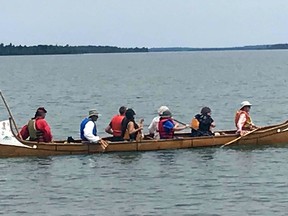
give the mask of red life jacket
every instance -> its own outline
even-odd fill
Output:
[[[173,139],[174,135],[174,129],[171,129],[170,132],[166,132],[164,127],[163,124],[167,121],[171,121],[174,125],[172,118],[168,117],[170,118],[160,118],[160,120],[158,124],[159,133],[160,137],[160,139]]]
[[[122,132],[122,128],[121,124],[123,119],[124,119],[125,116],[117,115],[115,115],[112,119],[110,123],[110,125],[113,131],[113,136],[117,137],[121,137]]]

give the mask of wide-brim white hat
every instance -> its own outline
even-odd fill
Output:
[[[241,109],[246,106],[252,106],[252,104],[248,101],[243,101],[241,104],[241,108],[239,109]]]

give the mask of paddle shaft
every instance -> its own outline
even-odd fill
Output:
[[[173,118],[174,121],[178,123],[186,126],[187,124],[184,123],[178,120]]]
[[[17,132],[18,135],[19,133],[19,136],[22,140],[22,138],[21,134],[20,134],[15,121],[12,114],[10,109],[1,91],[0,90],[0,94],[6,108],[12,121]]]
[[[250,131],[244,135],[242,136],[240,136],[237,138],[221,146],[221,148],[226,147],[224,146],[230,145],[234,143],[244,137],[248,135],[253,133],[259,129],[261,128],[257,128],[255,129],[251,131]]]

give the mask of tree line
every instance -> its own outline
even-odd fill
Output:
[[[74,54],[97,53],[117,53],[140,52],[148,52],[148,48],[143,47],[141,48],[135,47],[137,48],[122,48],[114,46],[90,46],[92,45],[86,46],[69,46],[68,44],[64,46],[54,45],[45,45],[25,46],[27,45],[21,46],[23,45],[16,46],[10,43],[9,45],[4,45],[2,42],[0,45],[0,55],[44,55],[67,54]]]
[[[239,50],[265,50],[284,49],[288,49],[288,44],[272,44],[270,45],[260,45],[237,47],[232,47],[214,48],[196,48],[184,47],[180,47],[154,48],[149,49],[149,52],[162,52],[185,51],[220,51]]]

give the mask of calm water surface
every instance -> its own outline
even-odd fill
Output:
[[[116,113],[119,106],[126,105],[135,109],[138,118],[144,117],[146,126],[150,123],[160,105],[168,105],[177,119],[188,123],[195,114],[204,106],[210,106],[218,129],[233,129],[233,116],[241,101],[248,100],[254,104],[251,114],[257,126],[278,123],[287,120],[288,101],[287,92],[288,51],[237,51],[235,52],[192,52],[170,53],[118,54],[0,57],[0,87],[10,107],[19,127],[26,123],[38,106],[44,106],[48,110],[47,119],[51,126],[55,139],[65,138],[68,136],[79,137],[79,124],[90,108],[97,108],[102,115],[98,120],[98,130],[102,136],[106,135],[104,130],[112,115]],[[264,146],[260,148],[212,148],[138,153],[120,153],[99,155],[0,159],[0,214],[7,215],[169,215],[287,215],[288,209],[288,144],[279,146]],[[8,118],[2,102],[0,108],[0,120]]]

